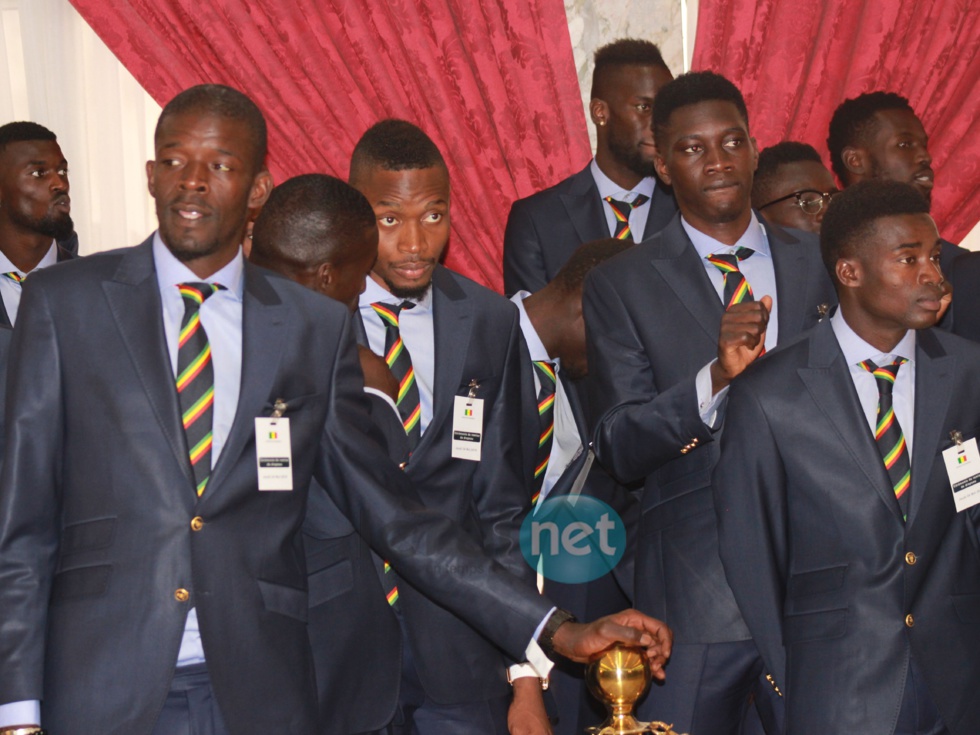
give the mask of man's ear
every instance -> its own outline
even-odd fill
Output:
[[[841,158],[847,172],[852,175],[854,181],[870,178],[871,174],[871,164],[870,157],[865,149],[851,146],[846,146],[841,153]]]
[[[323,262],[317,267],[316,276],[317,290],[322,293],[327,293],[334,280],[334,271],[331,262]]]
[[[249,197],[248,208],[261,208],[266,202],[271,193],[274,184],[270,173],[265,168],[256,175],[253,182]]]
[[[838,283],[842,286],[848,288],[855,288],[860,286],[863,280],[863,274],[860,261],[856,258],[852,257],[842,257],[838,259],[835,268],[835,273]]]
[[[665,160],[658,148],[654,155],[654,164],[658,177],[665,185],[669,186],[672,184],[670,175],[667,168]]]
[[[591,120],[597,127],[601,127],[605,126],[609,116],[608,104],[603,100],[594,97],[590,102],[589,108]]]
[[[155,200],[156,194],[155,195],[154,177],[153,177],[155,166],[155,160],[148,160],[146,163],[146,169],[148,188],[150,194]]]

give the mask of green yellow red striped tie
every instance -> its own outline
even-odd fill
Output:
[[[617,200],[610,196],[604,198],[613,211],[615,217],[616,227],[613,237],[617,239],[624,240],[634,241],[629,222],[629,217],[632,210],[640,206],[648,201],[649,197],[639,193],[632,202]]]
[[[739,262],[752,256],[756,252],[749,248],[739,247],[734,254],[724,254],[716,253],[705,257],[711,263],[723,274],[724,284],[723,301],[726,309],[736,304],[746,301],[754,301],[752,289],[739,268]]]
[[[910,486],[910,458],[905,438],[894,411],[893,402],[893,387],[899,368],[909,360],[898,356],[891,364],[879,367],[869,359],[859,363],[860,367],[873,375],[878,388],[879,399],[876,417],[875,438],[896,497],[899,503],[903,517],[907,519],[908,500],[907,493]]]
[[[554,423],[556,388],[556,375],[554,364],[548,361],[534,361],[533,365],[538,378],[540,386],[537,397],[537,403],[540,430],[534,475],[532,504],[537,504],[550,460],[554,438]]]
[[[403,301],[397,305],[379,302],[372,303],[372,307],[381,319],[386,329],[385,352],[384,358],[395,377],[399,382],[399,391],[396,403],[407,435],[410,450],[414,450],[421,436],[420,411],[421,413],[420,397],[410,354],[400,335],[399,318],[401,311],[413,308],[415,304],[410,301]]]
[[[223,287],[217,284],[199,283],[184,283],[177,286],[184,301],[185,310],[179,335],[176,385],[182,414],[182,421],[187,440],[189,456],[198,497],[204,493],[211,471],[214,386],[214,378],[210,345],[205,331],[200,321],[200,308],[208,298]]]
[[[26,277],[18,272],[14,271],[12,272],[8,272],[2,273],[2,276],[13,282],[17,284],[22,284]]]

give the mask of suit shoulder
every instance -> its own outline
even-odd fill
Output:
[[[139,246],[131,246],[97,253],[84,257],[74,257],[60,261],[51,266],[32,273],[30,281],[37,283],[48,283],[57,284],[57,289],[63,289],[90,279],[100,280],[109,277],[116,272],[121,262]]]
[[[494,316],[505,316],[509,319],[517,316],[517,308],[511,301],[500,294],[444,266],[440,266],[434,278],[438,286],[452,298],[465,298],[474,302],[476,313]]]
[[[246,262],[246,278],[262,278],[272,288],[283,303],[294,305],[304,314],[315,314],[317,319],[321,319],[325,317],[341,321],[349,316],[349,311],[344,305],[313,290],[299,284],[280,274]]]
[[[567,193],[576,186],[584,175],[590,175],[588,165],[585,169],[561,180],[551,186],[515,201],[512,206],[512,210],[534,210],[548,205],[559,196]]]

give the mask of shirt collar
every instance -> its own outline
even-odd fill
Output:
[[[594,157],[590,168],[600,195],[603,199],[610,197],[622,201],[631,201],[637,194],[642,194],[652,198],[657,180],[652,176],[643,178],[632,190],[624,189],[614,182],[602,172]]]
[[[52,243],[48,250],[33,270],[39,270],[56,264],[58,251],[56,241],[52,240]],[[17,272],[25,276],[34,271],[25,273],[15,266],[3,252],[0,252],[0,273]]]
[[[519,291],[509,299],[517,306],[519,312],[521,329],[532,361],[546,361],[558,364],[558,360],[550,357],[526,311],[523,300],[532,294],[527,291]]]
[[[838,308],[831,320],[831,324],[848,366],[853,366],[865,360],[871,360],[880,366],[891,362],[895,356],[905,357],[909,362],[914,362],[916,345],[916,335],[915,330],[908,330],[904,336],[890,353],[883,353],[862,339],[847,323],[844,317],[842,309]]]
[[[181,283],[198,282],[218,283],[223,286],[240,301],[242,301],[244,284],[244,258],[240,246],[236,256],[226,265],[206,279],[202,279],[191,271],[187,266],[176,258],[165,245],[158,231],[153,235],[152,251],[159,288],[162,292]]]
[[[432,285],[420,299],[400,299],[379,284],[369,275],[366,279],[366,286],[359,298],[359,308],[370,308],[372,303],[381,302],[392,304],[398,304],[405,300],[411,301],[417,305],[412,310],[414,314],[428,313],[432,309]]]
[[[734,245],[725,244],[696,229],[681,216],[681,224],[702,260],[712,254],[720,252],[732,252],[741,247],[749,248],[766,257],[772,257],[766,233],[753,211],[750,222],[746,230]]]

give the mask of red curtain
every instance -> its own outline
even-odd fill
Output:
[[[916,0],[861,2],[850,0],[700,0],[693,68],[717,70],[738,84],[746,99],[752,131],[761,148],[783,140],[800,140],[815,146],[827,158],[826,137],[832,112],[845,99],[873,90],[894,91],[908,98],[929,134],[937,185],[933,193],[933,214],[944,236],[956,243],[980,220],[980,36],[980,5],[974,0]]]
[[[579,169],[591,155],[562,0],[384,0],[70,0],[83,17],[150,94],[162,105],[185,87],[204,82],[226,83],[247,92],[263,110],[270,125],[270,168],[277,181],[305,172],[326,172],[346,179],[350,155],[357,140],[370,125],[385,117],[399,117],[416,123],[432,137],[448,161],[452,185],[452,235],[446,265],[500,291],[502,287],[501,267],[503,228],[511,201],[549,185]]]

